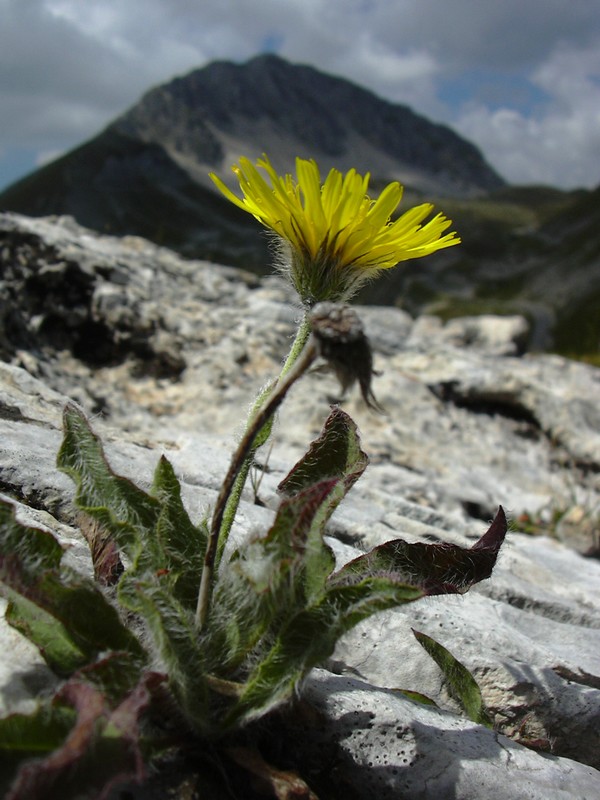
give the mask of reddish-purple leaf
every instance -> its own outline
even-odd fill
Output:
[[[507,529],[507,522],[505,513],[503,507],[499,506],[498,511],[489,529],[471,548],[474,551],[485,551],[497,555],[506,535]]]
[[[151,702],[153,692],[166,678],[158,673],[145,673],[132,691],[112,710],[103,691],[81,677],[73,678],[64,685],[53,700],[56,705],[74,708],[77,714],[76,722],[62,745],[44,759],[27,762],[20,770],[6,800],[45,800],[50,797],[68,797],[78,794],[94,793],[94,797],[105,798],[118,783],[133,780],[141,783],[145,774],[139,742],[139,721]]]
[[[80,528],[89,546],[94,568],[94,576],[97,582],[105,586],[111,586],[116,584],[124,570],[116,543],[107,530],[102,527],[98,521],[86,516],[82,515],[80,520]]]
[[[65,780],[76,764],[89,749],[94,736],[95,725],[104,716],[105,708],[103,695],[93,687],[79,682],[74,684],[70,682],[61,691],[60,696],[66,705],[74,706],[77,712],[77,721],[62,746],[44,759],[26,763],[20,770],[6,800],[36,800],[58,795],[56,791],[67,790]]]
[[[392,540],[351,561],[330,578],[332,584],[353,583],[366,577],[386,577],[415,586],[419,586],[429,594],[461,593],[466,591],[474,584],[490,577],[507,530],[507,523],[503,508],[500,506],[496,516],[487,532],[469,549],[448,543],[431,544],[421,543],[408,543],[401,539]]]
[[[311,443],[308,451],[279,485],[278,489],[283,495],[291,496],[323,480],[334,478],[343,479],[346,493],[363,473],[368,463],[368,458],[361,448],[356,426],[352,419],[338,407],[334,405],[319,437]]]

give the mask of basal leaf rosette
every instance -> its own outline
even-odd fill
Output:
[[[281,244],[281,264],[306,306],[322,301],[346,301],[365,281],[405,260],[422,257],[461,242],[456,232],[445,233],[452,223],[441,212],[429,219],[433,206],[427,202],[414,207],[393,220],[392,216],[401,201],[404,188],[397,182],[389,183],[375,200],[367,196],[370,174],[362,176],[353,169],[344,174],[332,168],[323,182],[315,160],[296,158],[296,178],[290,174],[279,176],[265,154],[255,165],[243,156],[233,168],[244,196],[240,199],[214,174],[209,175],[222,193],[238,207],[251,214],[264,226],[276,234]]]

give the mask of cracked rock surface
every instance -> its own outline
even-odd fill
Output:
[[[333,676],[324,670],[314,670],[305,689],[305,699],[327,719],[322,729],[307,725],[303,728],[313,759],[335,757],[337,770],[351,797],[356,796],[381,800],[448,798],[512,800],[528,798],[532,800],[567,800],[574,797],[592,799],[598,790],[599,772],[569,759],[546,759],[490,730],[443,712],[406,700],[388,690],[378,690],[353,678]]]
[[[521,354],[524,321],[518,318],[455,320],[445,326],[433,317],[413,320],[397,308],[359,308],[374,350],[377,376],[372,387],[386,414],[374,415],[354,393],[342,403],[356,421],[372,464],[331,520],[330,540],[340,562],[392,538],[472,544],[501,503],[509,512],[513,525],[492,578],[462,597],[437,597],[377,616],[345,636],[327,669],[315,671],[304,689],[320,722],[304,721],[307,765],[328,757],[360,797],[466,798],[594,798],[600,795],[600,575],[598,532],[600,493],[600,370],[557,357]],[[196,519],[212,504],[246,413],[258,389],[275,374],[289,346],[300,313],[283,281],[274,277],[259,281],[238,270],[182,259],[141,239],[98,237],[67,219],[34,219],[0,214],[0,492],[17,503],[22,520],[50,529],[67,547],[72,564],[85,572],[91,567],[72,504],[73,484],[55,468],[64,404],[71,398],[83,406],[104,442],[114,469],[147,486],[159,455],[164,452],[175,466],[191,516]],[[318,370],[297,385],[281,411],[271,454],[262,453],[254,482],[262,505],[255,505],[252,486],[247,487],[234,536],[266,530],[277,502],[276,486],[318,432],[340,391],[333,377]],[[3,621],[1,630],[0,703],[2,711],[28,708],[54,680],[33,648]],[[496,726],[494,733],[462,718],[435,665],[412,638],[411,626],[438,639],[474,673]],[[419,690],[436,701],[438,710],[419,706],[393,690]]]

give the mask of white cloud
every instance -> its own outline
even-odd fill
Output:
[[[422,109],[428,106],[437,107],[438,103],[435,99],[435,81],[439,73],[439,66],[429,52],[416,48],[400,53],[383,46],[366,30],[357,37],[350,53],[339,59],[334,66],[336,72],[361,85],[369,87],[381,96],[410,105],[418,104]]]
[[[531,74],[531,82],[545,93],[547,98],[528,114],[507,107],[491,110],[479,104],[466,108],[455,120],[456,127],[465,135],[483,148],[492,164],[511,182],[523,183],[540,182],[571,188],[579,186],[594,187],[600,183],[600,39],[596,45],[583,50],[560,46]]]
[[[569,185],[597,180],[598,148],[598,61],[600,29],[597,0],[502,0],[456,0],[442,5],[438,0],[254,0],[19,0],[0,0],[0,105],[3,109],[0,146],[8,151],[20,142],[41,151],[66,149],[96,133],[148,89],[215,59],[245,60],[275,42],[280,55],[343,76],[440,121],[446,121],[480,145],[493,164],[510,180],[545,181]],[[508,93],[515,76],[535,89],[532,100],[526,92],[524,102],[493,103],[477,81],[490,74],[507,77]]]
[[[369,25],[376,32],[377,38],[391,47],[407,48],[411,42],[427,48],[445,69],[455,72],[476,67],[496,69],[530,69],[560,43],[587,45],[598,31],[600,24],[597,0],[502,0],[453,0],[443,4],[438,0],[397,0],[393,3],[388,0],[374,0],[371,10],[372,18]]]
[[[39,167],[51,162],[59,157],[63,154],[61,150],[51,149],[53,150],[42,151],[38,153],[35,160],[35,164]]]

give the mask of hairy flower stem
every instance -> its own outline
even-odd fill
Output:
[[[222,548],[226,539],[225,530],[228,535],[238,505],[244,483],[257,448],[268,439],[274,414],[292,386],[310,367],[318,356],[319,349],[317,344],[312,338],[307,341],[310,331],[309,323],[306,319],[299,330],[295,341],[277,382],[273,388],[262,393],[255,405],[245,432],[234,454],[227,474],[220,490],[214,510],[201,579],[195,618],[196,627],[199,631],[206,621],[209,612],[211,591],[216,558],[220,542]],[[225,515],[233,504],[234,510],[226,526]],[[267,398],[263,405],[259,405],[266,394]],[[237,489],[237,497],[233,494]]]
[[[227,498],[220,527],[216,558],[218,563],[234,521],[245,484],[257,450],[268,441],[272,430],[273,416],[270,417],[256,435],[245,459],[240,468]],[[300,324],[293,343],[279,375],[275,382],[268,384],[259,394],[250,411],[246,431],[247,432],[253,424],[255,416],[261,408],[272,391],[283,379],[293,367],[302,352],[310,334],[311,327],[307,314]]]

